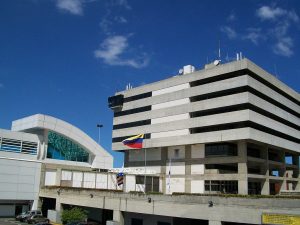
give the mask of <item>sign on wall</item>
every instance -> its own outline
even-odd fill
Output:
[[[262,224],[283,225],[299,225],[300,223],[300,215],[296,215],[278,214],[273,214],[263,213],[262,216]]]

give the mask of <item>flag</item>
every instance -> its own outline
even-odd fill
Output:
[[[121,172],[122,173],[118,173],[116,177],[118,187],[119,186],[123,184],[124,177],[124,174]]]
[[[127,146],[133,148],[140,149],[144,146],[142,146],[144,137],[144,134],[141,134],[134,136],[126,139],[122,141],[123,144]]]

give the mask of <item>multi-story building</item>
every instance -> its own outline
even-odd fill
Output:
[[[56,176],[57,170],[61,170],[62,167],[72,169],[90,171],[93,169],[108,168],[112,168],[113,163],[113,159],[111,155],[85,133],[71,124],[50,116],[39,114],[27,117],[12,122],[12,130],[6,130],[0,129],[0,216],[12,216],[26,210],[39,208],[41,205],[39,198],[40,185],[55,185],[58,179],[60,181],[61,177]]]
[[[190,193],[212,193],[217,192],[247,194],[276,194],[281,191],[300,190],[299,165],[300,143],[300,95],[295,91],[264,70],[247,59],[243,59],[222,65],[218,63],[206,65],[205,69],[193,72],[187,72],[187,68],[193,71],[193,67],[185,67],[183,74],[153,83],[119,92],[109,98],[109,106],[114,110],[112,148],[117,151],[123,151],[125,156],[125,167],[134,168],[141,168],[145,167],[161,175],[161,186],[156,190],[165,193],[181,192]],[[122,144],[122,140],[141,133],[145,135],[142,151],[130,149]]]

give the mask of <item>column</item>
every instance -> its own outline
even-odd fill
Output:
[[[261,168],[262,174],[265,176],[265,180],[262,182],[261,186],[262,184],[261,194],[264,195],[270,195],[270,190],[269,173],[269,169],[268,152],[268,148],[269,147],[265,146],[261,149],[261,158],[265,159],[265,163],[263,164],[262,164]]]
[[[247,145],[246,141],[239,141],[238,144],[238,154],[239,158],[238,169],[238,194],[248,195],[248,186],[247,167]]]
[[[63,211],[62,204],[60,202],[59,197],[57,197],[56,200],[55,210],[56,212],[56,221],[51,221],[54,222],[61,224],[62,223],[60,215],[61,215],[62,209]]]
[[[124,213],[122,211],[118,210],[114,210],[113,213],[113,221],[117,222],[118,225],[124,225]]]
[[[57,168],[56,175],[56,183],[55,181],[56,186],[61,186],[61,181],[62,169],[61,168]]]
[[[185,192],[187,193],[191,193],[191,145],[187,145],[186,147],[185,145],[185,163],[186,161],[185,166]]]
[[[167,158],[168,148],[166,147],[162,147],[161,150],[161,174],[163,174],[162,185],[162,193],[166,194],[166,181],[167,177],[166,172]]]

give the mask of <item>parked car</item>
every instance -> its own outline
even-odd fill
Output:
[[[45,222],[49,223],[49,219],[45,217],[44,217],[41,215],[32,215],[31,217],[27,218],[27,223],[30,224],[34,224],[38,223]]]
[[[39,210],[31,210],[30,212],[29,210],[22,220],[19,221],[23,222],[27,222],[28,219],[34,215],[42,215],[41,211]]]
[[[26,212],[22,212],[22,213],[17,215],[15,219],[20,221],[25,218],[28,214],[28,212],[24,211]]]

